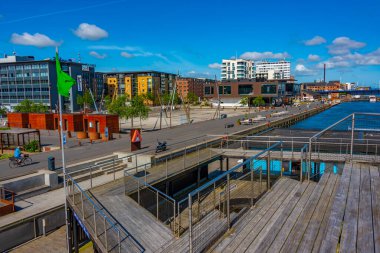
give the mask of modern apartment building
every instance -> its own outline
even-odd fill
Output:
[[[245,79],[249,79],[253,77],[253,62],[250,60],[239,59],[235,59],[233,60],[222,60],[221,77],[222,80],[228,80]]]
[[[28,99],[34,102],[40,102],[48,106],[52,110],[56,110],[58,103],[57,80],[55,59],[35,60],[34,56],[18,56],[14,55],[0,58],[0,104],[11,110],[23,100]],[[63,110],[70,112],[77,111],[79,107],[76,102],[76,98],[78,94],[83,94],[83,91],[87,88],[93,89],[93,80],[95,76],[95,66],[69,61],[61,60],[61,68],[78,82],[72,87],[69,98],[63,98]],[[103,80],[98,82],[103,86]]]
[[[155,71],[125,71],[121,72],[110,72],[104,73],[104,78],[106,83],[108,87],[108,94],[112,96],[116,88],[116,94],[125,94],[130,98],[136,95],[141,95],[151,93],[154,95],[160,94],[171,93],[174,87],[176,75],[174,74],[167,73]]]
[[[208,79],[202,78],[178,78],[176,82],[176,86],[178,95],[183,98],[187,97],[188,93],[191,92],[201,99],[204,97],[204,87],[207,85],[214,84],[215,80]]]
[[[273,62],[268,61],[256,62],[253,68],[254,77],[258,79],[273,80],[283,80],[290,79],[291,77],[291,65],[290,61],[286,61],[285,60],[281,61]]]

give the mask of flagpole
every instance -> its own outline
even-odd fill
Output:
[[[64,182],[65,202],[65,216],[66,230],[66,234],[67,252],[70,253],[72,252],[70,241],[70,224],[67,211],[68,213],[67,198],[68,194],[66,182],[66,174],[65,155],[64,151],[63,134],[63,126],[62,121],[63,123],[62,114],[62,101],[61,94],[58,93],[59,115],[59,126],[60,140],[62,159],[62,163]],[[56,51],[58,55],[58,48],[56,48]]]

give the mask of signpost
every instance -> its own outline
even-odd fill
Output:
[[[142,140],[141,131],[140,129],[131,129],[130,135],[131,143],[131,150],[132,152],[137,150],[141,149],[141,144]]]

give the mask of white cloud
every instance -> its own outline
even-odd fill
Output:
[[[196,71],[192,70],[193,71],[186,72],[189,74],[196,74]]]
[[[74,31],[74,34],[84,40],[100,40],[100,39],[108,37],[108,32],[99,27],[98,26],[86,23],[81,23],[78,28]]]
[[[339,37],[335,39],[334,39],[331,45],[328,46],[329,50],[329,53],[335,55],[346,54],[350,53],[352,49],[358,49],[362,48],[366,46],[366,43],[355,41],[347,37]]]
[[[308,56],[308,60],[311,61],[319,61],[320,60],[320,56],[318,55],[309,54]]]
[[[221,69],[222,65],[223,64],[217,63],[211,63],[213,64],[209,64],[208,67],[212,69]]]
[[[38,33],[32,34],[34,35],[25,32],[21,35],[22,34],[13,33],[11,37],[11,41],[14,45],[15,44],[40,47],[40,48],[45,47],[54,46],[58,46],[63,42],[58,42],[51,39],[47,36],[43,34]]]
[[[326,39],[320,36],[316,36],[312,38],[313,39],[307,40],[303,43],[308,46],[320,45],[326,43]]]
[[[319,68],[323,68],[323,65],[326,64],[326,68],[330,68],[328,69],[335,68],[349,67],[362,66],[371,66],[380,65],[380,48],[378,48],[378,49],[372,52],[365,54],[357,53],[349,53],[332,57],[326,61],[320,63],[315,67]]]
[[[121,52],[121,54],[119,54],[123,57],[128,58],[133,58],[134,56],[134,55],[127,52]]]
[[[301,64],[297,64],[295,68],[295,73],[300,76],[306,76],[315,75],[315,71],[306,67],[305,65]]]
[[[240,57],[240,58],[245,59],[254,60],[273,59],[279,59],[290,58],[290,55],[286,52],[281,53],[265,52],[244,52]]]
[[[93,45],[95,46],[91,46],[87,47],[90,49],[101,50],[109,50],[126,51],[136,51],[140,50],[140,48],[131,46],[122,46],[122,47],[114,45]]]
[[[95,51],[91,51],[90,53],[89,51],[89,55],[93,56],[94,57],[99,59],[103,59],[107,57],[107,54],[99,54],[99,53]]]

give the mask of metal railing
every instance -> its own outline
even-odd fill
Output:
[[[344,160],[355,160],[375,162],[380,162],[380,114],[376,113],[354,113],[349,115],[310,137],[308,147],[309,145],[309,167],[312,160],[319,160],[328,158],[332,159],[336,159],[338,153]],[[344,136],[346,142],[336,143],[333,142],[322,145],[321,140],[332,135],[337,135]],[[338,150],[338,145],[339,147],[339,153]]]
[[[119,223],[108,213],[91,193],[82,189],[71,176],[67,175],[66,178],[67,190],[67,194],[66,198],[73,208],[78,218],[80,218],[85,226],[97,243],[99,247],[102,247],[102,252],[144,252],[144,249],[140,243]]]
[[[282,142],[278,142],[256,155],[249,158],[188,194],[188,198],[178,203],[177,227],[183,230],[188,229],[189,242],[188,249],[189,252],[200,252],[206,248],[209,244],[228,229],[229,229],[239,209],[246,207],[252,206],[260,196],[271,188],[277,178],[281,177],[282,173],[273,171],[275,161],[271,160],[271,153],[272,149],[281,148]]]
[[[156,217],[156,219],[169,226],[174,233],[176,231],[175,224],[173,221],[176,215],[176,200],[154,187],[149,184],[144,180],[126,172],[125,171],[126,176],[125,179],[129,179],[125,186],[125,195],[127,195],[136,201],[140,206],[144,208]]]

